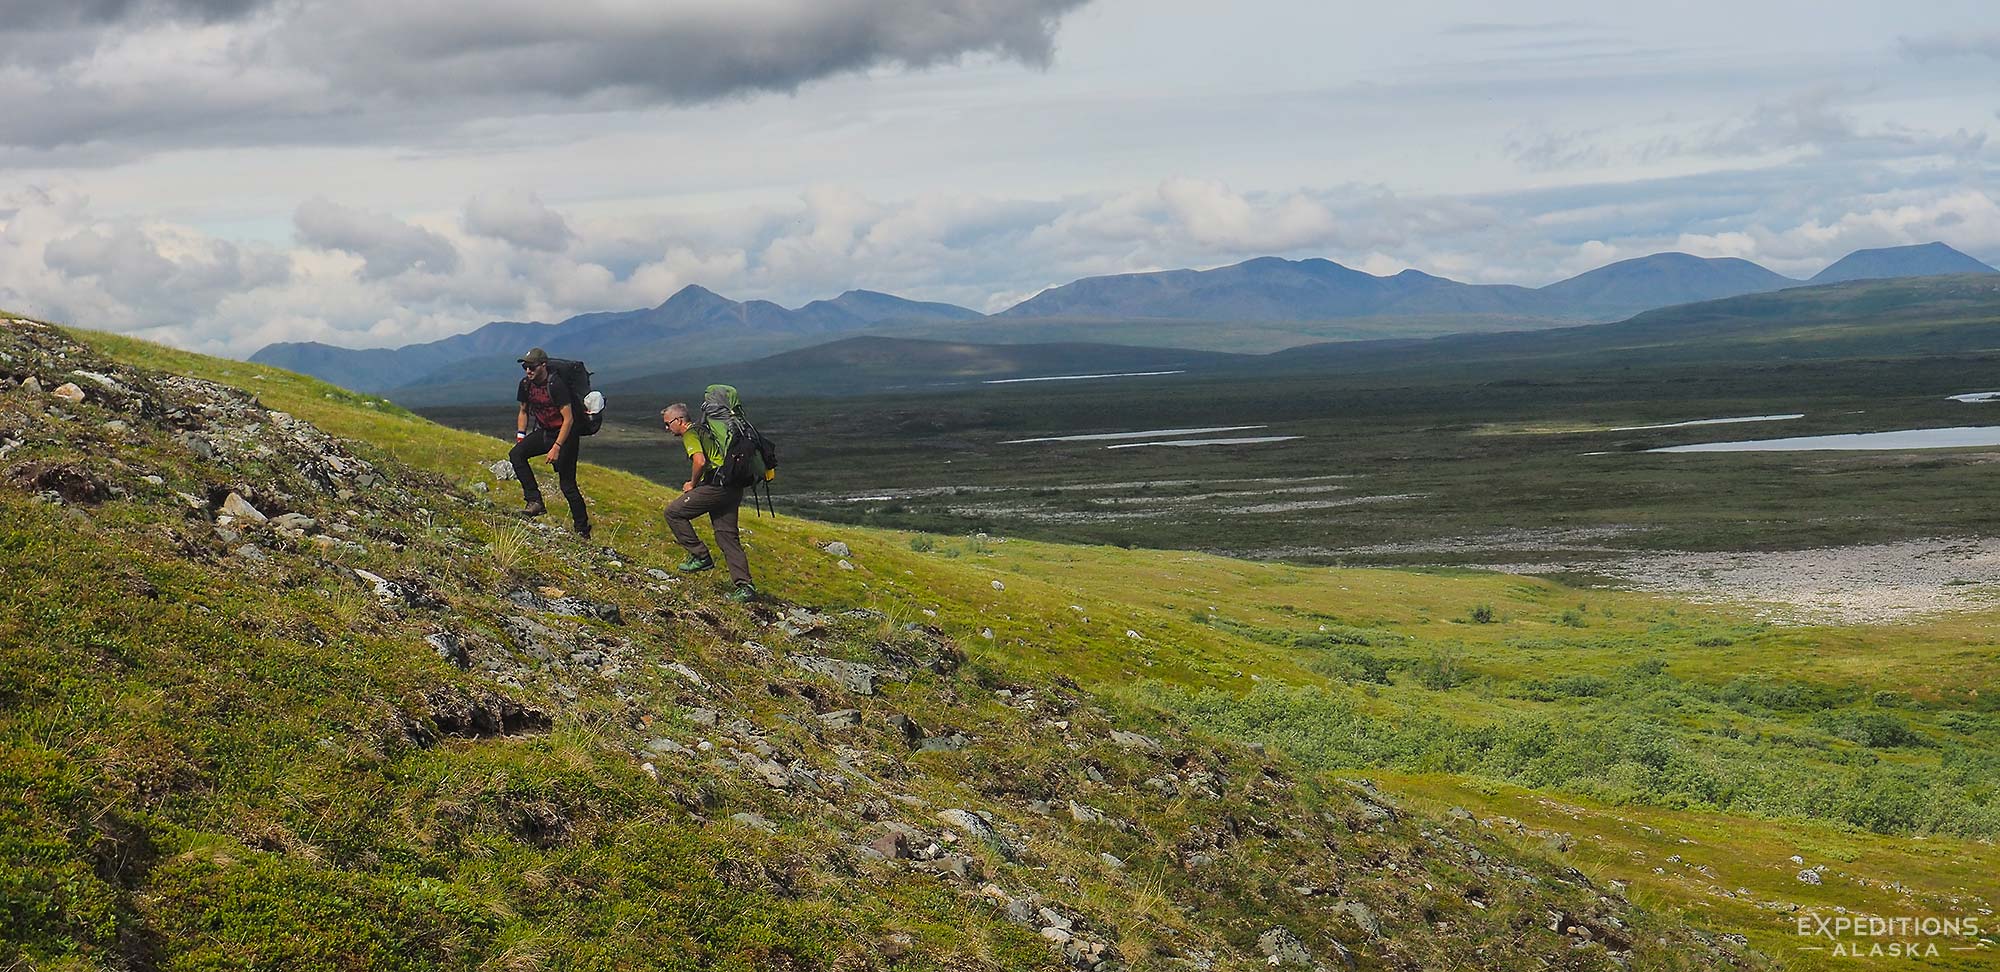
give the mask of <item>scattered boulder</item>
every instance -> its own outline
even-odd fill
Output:
[[[1315,967],[1313,958],[1302,941],[1287,928],[1281,926],[1264,931],[1258,938],[1258,946],[1272,967],[1293,967],[1311,969]]]
[[[778,828],[776,824],[759,814],[745,811],[733,814],[729,817],[731,821],[750,828],[767,833],[775,833]]]
[[[901,713],[896,713],[888,717],[887,721],[891,727],[899,731],[903,736],[907,744],[915,746],[925,737],[925,730],[909,716]]]
[[[497,481],[511,481],[516,478],[512,463],[506,459],[491,463],[487,468]]]
[[[834,541],[824,545],[823,550],[828,554],[837,558],[847,558],[851,556],[851,550],[847,544],[841,541]]]
[[[861,663],[812,655],[792,655],[787,658],[793,665],[809,673],[821,675],[832,679],[853,695],[873,696],[877,689],[876,681],[882,674],[872,666]]]
[[[996,591],[1005,591],[1005,586],[1003,582],[998,579],[991,581],[991,587]]]
[[[1364,932],[1372,938],[1379,939],[1383,937],[1383,928],[1379,919],[1368,905],[1358,900],[1350,900],[1339,902],[1336,909],[1345,914]]]
[[[953,752],[962,751],[970,742],[970,738],[962,734],[954,733],[946,736],[930,737],[923,739],[919,746],[920,751],[929,752]]]
[[[464,639],[455,633],[448,631],[441,631],[426,636],[425,640],[438,657],[462,669],[470,668],[470,657]]]
[[[859,726],[862,720],[861,713],[854,709],[841,709],[819,714],[817,718],[824,726],[836,728],[847,728]]]
[[[73,383],[64,383],[49,392],[50,396],[73,404],[80,404],[86,399],[86,394],[80,387]]]
[[[1796,878],[1799,882],[1810,885],[1821,885],[1823,881],[1820,868],[1815,867],[1801,870],[1797,873]]]
[[[220,506],[220,512],[236,519],[254,523],[267,523],[268,518],[238,492],[231,491],[224,499]]]
[[[623,625],[622,612],[616,604],[571,596],[566,596],[547,601],[541,608],[548,613],[569,617],[597,619],[616,625]]]
[[[908,839],[902,831],[892,830],[871,841],[867,846],[884,859],[891,860],[906,859],[910,857],[910,851]]]
[[[1114,730],[1109,734],[1113,742],[1125,748],[1142,750],[1149,752],[1159,752],[1162,748],[1160,743],[1156,740],[1143,734],[1120,730]]]
[[[315,518],[299,513],[288,513],[269,519],[269,526],[283,534],[299,537],[318,532],[321,524]]]

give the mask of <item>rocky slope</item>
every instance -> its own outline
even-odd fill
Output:
[[[1576,872],[1519,851],[1470,813],[1425,819],[1369,786],[1309,774],[1259,748],[1197,733],[1164,713],[1096,697],[1064,673],[997,650],[975,633],[962,645],[932,618],[847,605],[723,604],[712,581],[671,574],[672,545],[636,529],[603,548],[510,515],[465,437],[295,375],[259,371],[247,382],[291,412],[236,387],[130,365],[35,321],[0,324],[0,802],[0,966],[37,968],[780,969],[1717,968],[1760,964],[1739,945],[1666,922]],[[588,483],[604,524],[643,518],[669,494],[602,473]],[[806,545],[811,525],[757,524],[760,566],[836,556]],[[372,431],[366,442],[338,438],[300,416],[310,409]],[[418,468],[392,458],[392,442],[431,458]]]

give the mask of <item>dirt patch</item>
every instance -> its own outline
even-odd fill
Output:
[[[76,504],[98,504],[111,497],[110,487],[89,471],[77,466],[28,464],[10,470],[8,477],[21,487],[31,492],[55,494],[65,502]]]
[[[1492,569],[1521,574],[1585,573],[1614,579],[1622,586],[1679,595],[1697,603],[1751,604],[1759,615],[1778,623],[1880,624],[1911,621],[1944,613],[1992,609],[2000,603],[2000,538],[1942,538],[1800,551],[1646,554],[1585,561],[1493,564]]]

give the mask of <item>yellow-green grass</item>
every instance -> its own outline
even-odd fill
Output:
[[[1970,919],[1991,932],[2000,850],[1992,841],[1946,841],[1865,834],[1800,821],[1773,821],[1635,806],[1606,806],[1584,798],[1551,795],[1512,786],[1448,776],[1370,772],[1365,776],[1437,813],[1459,806],[1470,811],[1491,831],[1504,834],[1525,852],[1540,853],[1571,864],[1605,885],[1624,882],[1633,901],[1682,914],[1697,925],[1740,932],[1784,967],[1805,970],[1857,967],[1854,960],[1834,956],[1826,939],[1799,935],[1799,920],[1842,914]],[[2000,963],[2000,948],[1961,950],[1967,942],[1934,937],[1939,954],[1921,963],[1898,962],[1895,967],[1990,969]],[[1799,871],[1824,865],[1821,885],[1800,882]]]

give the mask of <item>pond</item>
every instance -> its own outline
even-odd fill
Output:
[[[1241,425],[1237,426],[1169,429],[1106,433],[1081,434],[1006,440],[1000,444],[1018,444],[1048,442],[1096,441],[1149,438],[1163,436],[1179,436],[1220,432],[1252,430],[1266,428],[1266,425]]]
[[[1233,445],[1267,443],[1285,441],[1301,438],[1297,435],[1280,435],[1278,436],[1244,437],[1230,437],[1211,439],[1172,440],[1115,444],[1104,447],[1108,449],[1124,449],[1142,447],[1193,447],[1217,445]]]
[[[1691,420],[1678,422],[1611,428],[1604,431],[1614,432],[1649,430],[1716,425],[1783,421],[1795,420],[1804,418],[1804,413],[1779,414]]]
[[[1154,371],[1119,373],[1063,375],[984,380],[984,384],[1004,384],[1053,381],[1067,381],[1132,377],[1175,375],[1184,374],[1185,370],[1171,370],[1167,371]]]
[[[1646,451],[1657,453],[1791,451],[1857,451],[1962,448],[2000,445],[2000,427],[1955,427],[1811,436],[1755,440],[1703,443],[1652,449]]]

